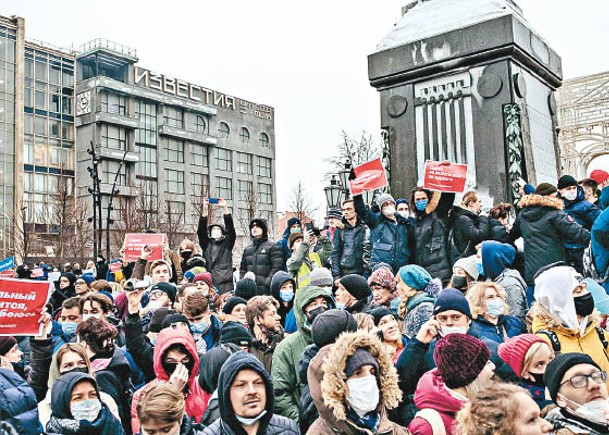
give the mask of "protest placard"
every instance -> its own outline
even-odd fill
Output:
[[[367,162],[354,168],[353,170],[356,176],[354,180],[349,180],[351,193],[353,195],[359,195],[366,191],[372,191],[383,188],[388,184],[385,172],[381,159],[377,157],[377,159]]]
[[[39,278],[44,276],[44,270],[41,268],[36,268],[31,270],[31,274],[30,277],[33,278]]]
[[[163,255],[162,246],[167,243],[167,238],[165,234],[149,233],[129,233],[125,235],[124,244],[125,251],[124,256],[126,261],[131,262],[137,261],[141,255],[142,247],[147,246],[151,251],[147,261],[163,260]]]
[[[437,162],[428,160],[425,164],[424,177],[424,188],[437,191],[461,193],[464,191],[467,177],[467,165],[445,162]]]
[[[118,261],[114,261],[109,264],[109,269],[111,273],[116,273],[122,271],[122,262]]]
[[[43,325],[39,324],[38,320],[44,307],[48,300],[53,288],[52,283],[46,281],[24,280],[4,278],[0,278],[0,336],[5,335],[40,335]]]
[[[15,260],[14,256],[12,256],[0,261],[0,272],[15,268]]]

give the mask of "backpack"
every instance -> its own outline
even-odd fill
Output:
[[[603,276],[597,271],[591,244],[584,250],[583,257],[583,273],[584,277],[590,278],[599,283],[604,283],[609,279],[609,275],[608,271],[604,271]]]
[[[551,343],[552,348],[555,354],[560,354],[561,350],[561,344],[557,335],[555,332],[547,330],[540,330],[536,333],[546,335],[549,339]],[[599,339],[603,347],[604,352],[609,360],[609,357],[606,351],[609,346],[609,343],[605,337],[603,329],[598,325],[595,328]]]
[[[446,428],[444,424],[443,420],[439,412],[434,409],[429,408],[425,408],[418,411],[415,416],[423,419],[431,426],[433,435],[446,435]]]

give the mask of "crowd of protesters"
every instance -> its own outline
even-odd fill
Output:
[[[162,259],[149,261],[150,250],[144,248],[136,263],[106,259],[64,265],[45,311],[40,314],[42,335],[31,337],[0,336],[0,434],[280,434],[546,434],[609,434],[608,378],[609,256],[609,173],[597,169],[584,181],[565,174],[555,184],[524,185],[518,203],[484,204],[476,191],[465,192],[457,202],[454,194],[414,188],[408,198],[395,199],[385,192],[369,207],[360,196],[344,201],[340,209],[329,209],[324,229],[292,217],[278,242],[271,239],[264,219],[253,219],[249,225],[251,244],[245,248],[239,266],[232,267],[236,232],[225,200],[218,201],[224,212],[222,222],[212,222],[206,215],[200,217],[196,243],[186,238],[175,251],[164,245]],[[30,269],[23,264],[16,269],[16,278],[30,279]]]

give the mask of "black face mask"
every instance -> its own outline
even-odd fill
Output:
[[[89,374],[88,368],[86,367],[76,367],[72,369],[65,372],[61,373],[61,377],[62,376],[68,373],[78,373]]]
[[[322,313],[329,310],[329,308],[322,306],[321,306],[309,311],[307,318],[308,317],[310,324],[312,324],[315,318]]]
[[[591,293],[589,293],[582,296],[576,297],[574,298],[576,314],[583,317],[590,315],[594,309],[594,300]]]
[[[170,378],[172,374],[173,374],[177,367],[178,363],[171,363],[163,361],[162,362],[162,366],[165,372]],[[194,361],[191,359],[190,363],[184,364],[190,375],[192,372],[192,370],[194,366]]]
[[[182,250],[180,253],[181,257],[186,261],[191,257],[192,253],[192,251],[190,250]]]
[[[543,381],[543,378],[544,374],[542,373],[529,373],[529,375],[533,377],[535,381],[528,380],[526,381],[530,384],[537,387],[544,387],[545,385]]]
[[[452,281],[454,288],[458,289],[463,290],[467,288],[467,278],[463,276],[453,275],[452,277]]]

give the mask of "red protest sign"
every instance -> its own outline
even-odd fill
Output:
[[[10,270],[7,270],[0,272],[0,277],[13,278],[15,275],[14,271],[12,269],[8,269]]]
[[[163,255],[162,246],[167,243],[167,238],[165,234],[147,233],[129,233],[125,235],[124,243],[125,251],[125,261],[131,262],[136,261],[140,258],[142,249],[145,245],[152,250],[148,257],[148,261],[163,260]]]
[[[111,273],[114,273],[122,271],[122,263],[119,261],[114,261],[109,264],[109,269]]]
[[[467,165],[465,164],[438,162],[428,160],[425,164],[424,179],[424,188],[434,190],[448,192],[462,193],[465,188],[467,173]]]
[[[380,158],[379,158],[358,166],[353,169],[356,176],[354,180],[349,181],[352,195],[357,195],[361,194],[365,191],[371,191],[385,187],[388,184],[386,174]]]
[[[42,268],[36,268],[31,270],[31,278],[37,278],[42,277],[44,276],[44,272]]]
[[[53,288],[51,283],[47,281],[24,280],[0,278],[0,336],[5,335],[40,335],[43,325],[39,324],[38,320],[43,309],[49,298],[51,292]]]

